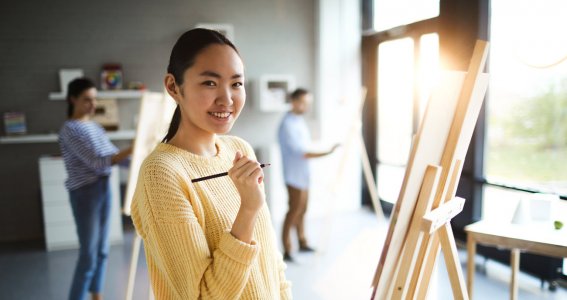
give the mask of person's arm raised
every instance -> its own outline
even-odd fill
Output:
[[[132,150],[133,150],[132,146],[129,147],[121,150],[119,152],[111,157],[111,165],[114,165],[118,163],[132,154]]]
[[[316,158],[328,155],[333,153],[340,145],[341,144],[335,144],[330,150],[326,152],[308,152],[304,154],[304,157],[308,159],[311,158]]]

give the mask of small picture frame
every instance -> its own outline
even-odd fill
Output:
[[[280,112],[289,110],[291,106],[290,103],[289,95],[296,87],[295,82],[295,78],[293,75],[285,74],[267,74],[265,75],[261,75],[258,81],[258,96],[257,107],[260,111],[267,112]]]
[[[234,43],[234,28],[232,24],[222,23],[199,23],[195,25],[195,28],[202,28],[214,30],[219,32],[229,39],[230,41]]]
[[[67,93],[68,84],[73,80],[84,76],[83,70],[81,69],[60,69],[59,72],[60,85],[60,89],[63,95],[66,95]]]
[[[100,124],[105,130],[110,131],[115,131],[119,129],[119,116],[117,100],[115,99],[99,99],[98,98],[94,116],[93,115],[92,120]]]

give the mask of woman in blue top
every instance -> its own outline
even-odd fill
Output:
[[[60,130],[59,141],[68,177],[65,183],[69,193],[80,246],[79,255],[69,297],[70,300],[84,299],[89,291],[93,299],[102,299],[101,293],[103,284],[109,247],[109,233],[111,202],[111,194],[109,180],[112,165],[128,157],[132,151],[131,147],[120,151],[111,143],[104,130],[98,123],[90,120],[95,111],[96,105],[96,89],[94,83],[86,78],[78,78],[69,83],[67,96],[68,106],[68,118]]]

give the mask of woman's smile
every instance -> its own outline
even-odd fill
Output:
[[[208,114],[216,119],[223,120],[228,120],[232,114],[232,112],[208,112]]]

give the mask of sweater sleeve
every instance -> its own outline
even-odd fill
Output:
[[[139,216],[145,224],[143,236],[147,255],[151,256],[156,270],[150,273],[160,274],[159,281],[152,278],[156,299],[165,298],[175,294],[175,299],[238,299],[248,282],[251,266],[258,254],[259,249],[255,242],[248,244],[240,241],[231,235],[228,229],[221,234],[217,250],[211,251],[204,232],[197,218],[189,198],[191,191],[185,190],[176,173],[159,165],[151,167],[144,168],[143,177],[144,184],[145,216]]]
[[[280,299],[284,300],[293,299],[291,289],[292,283],[287,280],[285,275],[286,265],[283,261],[281,254],[279,256],[277,270],[278,268],[278,278],[280,285]],[[243,145],[244,151],[247,156],[256,160],[256,156],[253,149],[250,144],[249,144],[243,140],[240,140]],[[262,183],[262,189],[264,189],[264,183]]]

